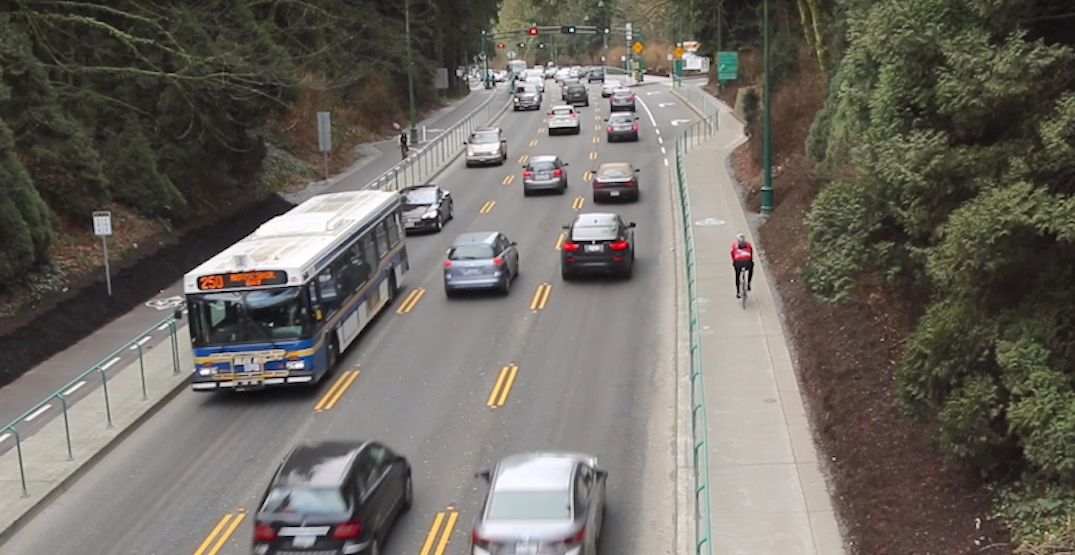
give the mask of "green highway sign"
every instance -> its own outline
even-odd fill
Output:
[[[718,68],[718,80],[722,82],[734,81],[738,79],[739,56],[737,52],[718,52],[717,58]]]

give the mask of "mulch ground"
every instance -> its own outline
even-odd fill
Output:
[[[783,304],[783,316],[792,338],[802,390],[806,398],[819,447],[831,473],[835,507],[846,530],[850,552],[861,554],[933,554],[944,555],[1009,553],[1007,534],[1001,526],[989,519],[990,497],[980,480],[967,470],[947,463],[931,443],[928,423],[917,423],[904,417],[895,387],[895,368],[902,355],[902,346],[917,318],[917,307],[897,299],[898,295],[864,279],[855,297],[839,307],[821,305],[808,291],[798,273],[808,256],[804,217],[820,186],[808,170],[809,161],[792,157],[773,181],[778,201],[775,212],[759,229],[765,264],[776,281]],[[732,165],[744,183],[748,208],[757,210],[757,170],[745,146],[734,156]]]

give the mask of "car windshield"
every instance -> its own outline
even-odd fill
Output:
[[[338,489],[330,488],[308,488],[279,486],[273,488],[268,494],[259,512],[274,514],[287,515],[321,515],[342,513],[348,511],[348,504]]]
[[[602,169],[599,173],[598,179],[620,179],[630,177],[631,175],[630,171],[626,169],[617,167],[609,168]]]
[[[404,206],[409,206],[413,207],[418,206],[435,204],[437,200],[437,189],[430,187],[424,187],[426,188],[414,189],[406,192],[403,202]]]
[[[573,110],[566,108],[559,109],[555,109],[552,111],[555,116],[569,116],[573,114]]]
[[[527,84],[519,87],[516,93],[526,93],[533,94],[537,93],[537,87],[531,84]]]
[[[470,142],[473,144],[494,144],[499,142],[498,134],[494,133],[475,133],[472,137]]]
[[[580,85],[573,85],[568,88],[568,92],[571,93],[585,93],[586,90],[584,86]]]
[[[488,520],[496,521],[511,520],[567,520],[571,518],[571,500],[568,492],[558,491],[503,491],[494,493],[491,497],[486,515]]]
[[[571,239],[575,241],[603,241],[612,240],[617,238],[617,226],[614,224],[601,224],[597,225],[575,226],[572,230]]]
[[[615,97],[622,98],[626,98],[631,96],[633,94],[628,90],[617,90],[613,93]]]
[[[483,260],[490,259],[494,257],[493,249],[491,245],[479,244],[461,245],[452,248],[448,255],[448,260]]]
[[[533,161],[531,164],[531,170],[540,172],[545,171],[551,171],[555,170],[557,166],[554,162],[550,160],[544,161]]]
[[[624,115],[614,115],[610,118],[610,122],[616,124],[620,124],[631,123],[634,121],[634,117],[630,115]]]
[[[220,345],[249,342],[271,342],[277,340],[291,340],[301,338],[307,333],[310,323],[306,307],[301,295],[303,289],[299,287],[288,287],[245,291],[208,293],[188,296],[187,301],[190,310],[192,343],[196,346]]]

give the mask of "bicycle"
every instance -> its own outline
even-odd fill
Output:
[[[401,159],[404,159],[408,157],[409,153],[410,150],[408,145],[402,144],[400,146],[401,155]]]
[[[749,289],[749,283],[748,278],[749,272],[747,268],[742,268],[739,274],[739,288],[740,294],[741,306],[745,311]]]

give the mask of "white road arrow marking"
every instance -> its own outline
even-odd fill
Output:
[[[687,119],[675,119],[671,121],[672,126],[677,126],[684,123],[689,123],[693,120]]]
[[[659,103],[658,106],[662,108],[673,106],[676,104],[673,102],[668,102],[666,103]]]

